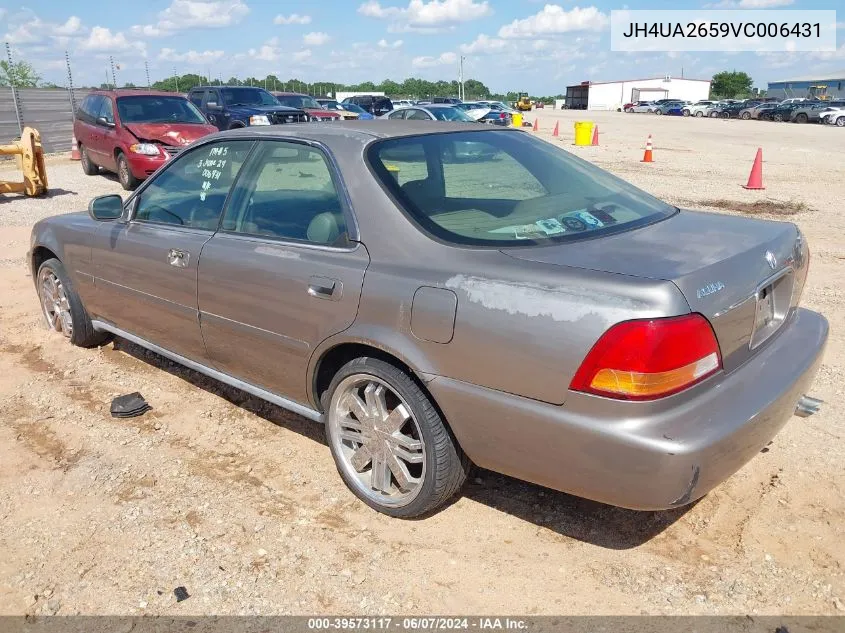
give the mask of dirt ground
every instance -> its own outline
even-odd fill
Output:
[[[34,200],[0,196],[0,614],[355,614],[359,613],[526,614],[833,614],[845,611],[845,412],[842,401],[845,366],[845,295],[839,283],[845,275],[845,151],[845,129],[808,125],[684,119],[641,114],[539,112],[540,135],[677,205],[714,209],[746,202],[745,212],[797,222],[809,240],[813,257],[802,304],[825,314],[831,322],[831,339],[812,393],[827,402],[820,414],[806,420],[794,418],[762,454],[694,506],[670,512],[633,512],[605,506],[481,470],[451,506],[425,520],[405,522],[378,515],[351,496],[338,477],[319,426],[121,342],[96,350],[78,350],[44,329],[25,259],[31,225],[40,217],[84,208],[94,194],[121,191],[114,178],[84,176],[78,163],[50,160],[51,197]],[[111,397],[138,390],[155,408],[141,419],[115,420],[107,414]],[[573,120],[592,119],[600,125],[600,147],[572,147]],[[743,190],[757,147],[763,147],[765,192]],[[655,164],[640,163],[647,134],[653,133]],[[184,586],[191,597],[177,604],[173,589]],[[550,138],[555,121],[560,123],[561,139]]]

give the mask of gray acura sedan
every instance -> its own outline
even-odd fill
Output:
[[[30,260],[46,323],[78,346],[97,346],[113,334],[323,424],[340,475],[353,493],[374,509],[395,517],[414,517],[437,509],[460,489],[472,464],[598,501],[635,509],[664,509],[693,502],[731,475],[763,448],[795,412],[808,415],[820,402],[807,396],[829,333],[825,318],[798,306],[810,262],[808,247],[796,225],[677,209],[559,148],[520,131],[456,123],[376,121],[244,129],[205,137],[174,158],[125,200],[116,195],[97,197],[86,212],[45,219],[33,228]]]

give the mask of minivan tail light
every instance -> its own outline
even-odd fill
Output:
[[[636,320],[619,323],[608,330],[590,350],[571,382],[570,389],[618,399],[633,400],[651,400],[671,395],[698,383],[722,368],[720,349],[710,323],[701,314],[691,314],[678,317]]]

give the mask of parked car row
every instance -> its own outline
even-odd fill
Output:
[[[386,97],[369,95],[351,96],[339,102],[332,99],[318,99],[306,94],[291,92],[269,92],[261,88],[246,86],[199,86],[190,90],[187,95],[132,89],[94,91],[83,100],[75,115],[74,133],[84,173],[95,175],[102,169],[116,173],[123,189],[132,190],[190,143],[212,132],[257,126],[382,118],[416,120],[478,122],[502,126],[511,126],[513,109],[499,102],[463,102],[449,98],[434,98],[432,102],[392,101]]]
[[[626,104],[622,109],[627,113],[650,113],[658,115],[679,115],[698,118],[706,117],[727,119],[732,118],[747,120],[755,119],[780,122],[785,121],[800,123],[826,123],[845,127],[845,100],[816,100],[791,98],[782,101],[744,100],[724,100],[720,101],[702,100],[694,103],[671,99],[663,99],[656,101],[639,101]]]

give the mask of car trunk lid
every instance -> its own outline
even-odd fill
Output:
[[[783,323],[790,307],[796,305],[806,276],[806,244],[800,244],[798,229],[791,223],[754,220],[741,217],[684,210],[664,220],[639,229],[586,240],[547,247],[515,248],[503,249],[504,253],[516,258],[550,264],[670,281],[680,289],[693,312],[701,313],[711,322],[720,345],[726,371],[739,365]]]

